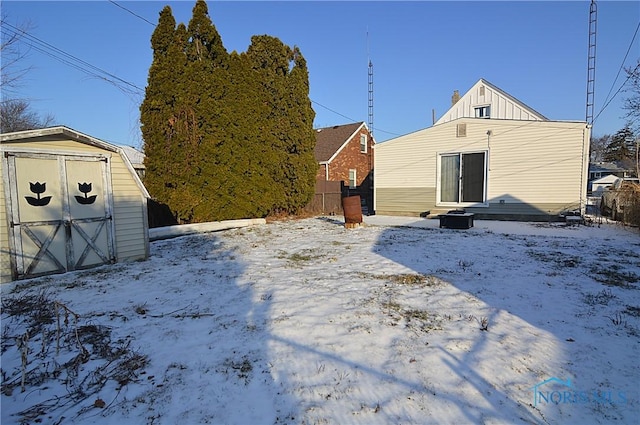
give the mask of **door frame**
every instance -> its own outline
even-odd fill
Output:
[[[457,207],[489,207],[488,196],[488,190],[489,184],[488,180],[489,176],[488,170],[489,156],[489,150],[472,150],[470,151],[462,151],[440,152],[436,153],[436,206]],[[464,173],[462,162],[463,162],[462,157],[468,154],[484,154],[484,174],[483,197],[483,201],[475,202],[441,202],[441,180],[442,176],[441,169],[441,159],[445,156],[452,156],[457,155],[460,159],[459,181],[460,183],[458,189],[458,199],[460,199],[462,192],[462,180]]]

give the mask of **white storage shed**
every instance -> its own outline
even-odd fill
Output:
[[[0,134],[0,175],[0,282],[5,282],[124,261],[146,259],[149,254],[147,203],[149,195],[133,167],[121,148],[63,126]]]

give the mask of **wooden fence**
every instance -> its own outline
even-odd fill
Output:
[[[316,180],[315,193],[312,200],[303,210],[308,213],[313,214],[339,215],[343,214],[341,198],[342,200],[343,182],[339,181],[334,181]]]

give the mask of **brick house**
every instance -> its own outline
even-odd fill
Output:
[[[347,124],[316,129],[316,138],[315,157],[319,164],[316,188],[316,195],[320,188],[328,186],[324,182],[340,182],[342,196],[360,195],[369,212],[373,210],[373,169],[374,165],[373,148],[375,142],[365,122]]]

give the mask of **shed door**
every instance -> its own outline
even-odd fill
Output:
[[[11,201],[11,230],[14,273],[18,279],[90,267],[115,261],[108,170],[108,158],[100,156],[95,157],[16,154],[7,155],[10,179]]]

